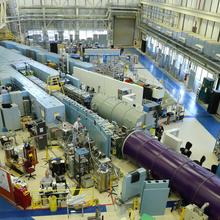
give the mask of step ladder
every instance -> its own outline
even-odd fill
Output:
[[[135,197],[133,200],[133,210],[140,210],[140,202],[138,197]]]
[[[60,77],[58,76],[49,76],[47,80],[47,90],[50,95],[53,92],[58,91],[63,93],[64,95],[64,90],[62,85],[60,81]]]

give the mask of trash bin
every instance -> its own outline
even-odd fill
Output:
[[[50,196],[49,199],[49,203],[50,211],[52,212],[56,212],[57,210],[57,198],[54,194],[53,196]]]

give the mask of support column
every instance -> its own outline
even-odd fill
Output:
[[[73,42],[73,36],[74,35],[70,34],[70,42]]]
[[[65,32],[63,31],[58,31],[58,40],[62,42],[63,42],[64,38],[63,33]]]
[[[47,30],[43,29],[42,31],[43,33],[43,42],[45,42],[45,43],[49,41],[49,39],[48,35]]]
[[[216,86],[216,90],[219,90],[220,84],[220,75],[219,73]]]
[[[75,40],[77,41],[81,40],[79,38],[79,21],[76,21],[75,26]]]
[[[188,89],[193,91],[195,86],[195,80],[196,74],[194,70],[193,72],[192,68],[190,71],[189,69],[189,75],[188,79],[187,86]]]
[[[79,41],[79,21],[76,21],[75,24],[75,41]],[[80,16],[79,15],[79,8],[76,8],[76,17]]]
[[[113,45],[113,21],[111,18],[108,22],[107,35],[107,39],[108,45],[106,46],[111,47],[109,46]]]
[[[47,29],[43,28],[42,30],[43,34],[43,46],[45,49],[49,49],[49,39]]]

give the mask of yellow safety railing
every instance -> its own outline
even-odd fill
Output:
[[[182,210],[180,216],[180,220],[184,220],[185,214],[185,208],[182,208]]]
[[[61,82],[60,81],[60,80],[59,76],[54,76],[52,77],[48,77],[47,82],[47,90],[49,93],[50,94],[55,91],[59,91],[63,93],[64,95],[64,90]]]
[[[139,213],[140,207],[140,199],[137,197],[136,196],[133,200],[132,208],[129,208],[128,210],[129,220],[135,220],[137,216],[137,213]]]
[[[139,210],[140,208],[140,199],[137,197],[136,196],[133,200],[133,210]]]
[[[63,152],[62,147],[57,145],[58,146],[51,146],[49,145],[45,147],[45,160],[47,163],[50,159],[54,158],[50,156],[49,150],[51,151],[55,150],[53,149],[60,150],[62,152]]]
[[[68,195],[72,195],[70,196],[79,195],[83,195],[85,196],[85,200],[84,207],[96,206],[99,202],[94,196],[94,188],[86,189],[74,187],[66,189],[59,189],[55,190],[51,189],[46,189],[35,191],[31,191],[32,202],[31,205],[32,209],[47,208],[51,208],[50,205],[51,205],[50,200],[51,202],[51,196],[55,195],[57,198],[57,203],[58,207],[66,207],[67,203],[66,204],[67,196]],[[75,205],[74,208],[77,209],[81,209],[81,206],[77,207],[77,205]]]

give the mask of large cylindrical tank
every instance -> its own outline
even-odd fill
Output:
[[[96,174],[97,182],[97,188],[99,191],[100,192],[104,192],[108,190],[110,186],[110,171],[107,167],[107,169],[100,169],[100,167],[97,171],[97,176]]]
[[[205,202],[209,202],[209,207],[205,210],[211,220],[220,220],[220,179],[215,175],[204,168],[198,165],[188,158],[172,150],[167,148],[162,144],[158,141],[140,131],[135,131],[128,136],[125,141],[122,150],[124,155],[128,157],[143,167],[152,171],[152,174],[156,177],[162,179],[169,179],[172,189],[178,192],[186,202],[193,203],[201,207]]]
[[[117,124],[121,126],[125,126],[126,128],[131,129],[145,126],[146,124],[146,113],[143,112],[138,110],[134,107],[123,101],[116,98],[117,97],[112,97],[106,96],[102,94],[95,94],[93,98],[91,104],[91,106],[92,110],[96,112],[102,117],[109,120],[110,122],[114,121],[118,123]]]

